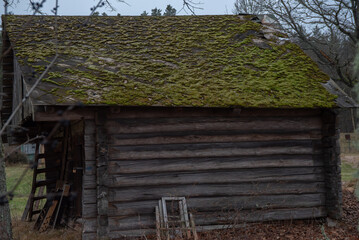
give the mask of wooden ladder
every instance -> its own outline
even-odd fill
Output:
[[[26,206],[21,219],[24,221],[29,220],[27,221],[32,221],[33,216],[40,213],[41,209],[37,208],[39,207],[40,200],[45,199],[48,197],[44,193],[44,189],[46,185],[56,182],[56,178],[54,181],[53,179],[49,180],[39,179],[38,175],[44,173],[57,171],[57,168],[46,168],[44,162],[45,158],[45,154],[43,152],[39,153],[41,143],[37,142],[36,145],[35,151],[34,164],[32,184],[31,190]],[[37,189],[39,189],[37,195],[36,194]]]
[[[163,197],[159,202],[158,206],[156,206],[156,230],[157,240],[162,240],[163,238],[167,240],[175,238],[179,236],[185,239],[191,239],[198,240],[198,236],[196,230],[193,215],[187,211],[187,206],[185,197]]]

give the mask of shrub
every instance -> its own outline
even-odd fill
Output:
[[[28,160],[26,154],[25,154],[21,152],[15,152],[13,153],[9,156],[6,158],[5,157],[5,162],[11,164],[27,164],[28,162]]]

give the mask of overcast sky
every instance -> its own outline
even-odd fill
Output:
[[[145,10],[149,12],[156,7],[164,10],[168,4],[170,4],[179,11],[182,7],[182,0],[126,0],[127,5],[123,3],[120,3],[116,0],[109,0],[117,10],[116,12],[111,12],[111,10],[107,8],[101,8],[97,10],[101,13],[105,12],[109,15],[117,15],[118,12],[122,15],[140,15]],[[90,9],[97,4],[98,0],[58,0],[60,6],[58,11],[59,15],[87,15],[91,13]],[[198,9],[195,10],[196,14],[199,15],[228,14],[232,14],[233,5],[235,0],[192,0],[195,2],[201,2],[201,4],[197,6],[203,8],[202,10]],[[18,0],[14,0],[15,4],[17,1],[19,2],[8,9],[15,14],[31,14],[31,8],[29,8],[29,0]],[[46,0],[43,11],[47,14],[51,14],[51,9],[54,8],[56,0]],[[178,15],[186,15],[186,13],[183,9]],[[2,5],[0,12],[2,14],[4,13],[4,9]],[[39,2],[42,0],[32,0],[35,2]]]

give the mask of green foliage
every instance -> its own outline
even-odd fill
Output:
[[[163,15],[164,16],[175,16],[177,11],[177,10],[170,5],[167,5],[167,6]]]
[[[245,107],[294,108],[306,108],[333,107],[335,96],[330,94],[320,85],[330,78],[321,72],[316,65],[296,44],[289,42],[278,43],[278,39],[263,39],[263,25],[250,21],[247,17],[230,15],[218,16],[136,17],[93,17],[88,27],[79,27],[88,18],[84,17],[58,17],[59,59],[51,72],[39,86],[48,97],[52,97],[54,102],[69,103],[81,101],[87,104],[116,104],[126,106],[178,106],[223,107],[241,106]],[[33,73],[31,70],[45,65],[55,55],[52,39],[52,29],[54,18],[50,16],[34,17],[31,27],[25,28],[22,22],[26,21],[27,16],[8,16],[7,29],[17,57],[22,66],[25,79],[31,78]],[[55,95],[52,88],[58,88]]]
[[[26,154],[17,151],[13,153],[5,159],[5,162],[11,164],[27,164],[28,162],[28,160]]]
[[[162,10],[157,8],[157,7],[151,10],[151,16],[161,16],[162,14],[161,15]]]
[[[143,16],[148,16],[150,14],[146,11],[142,11],[144,12],[140,15]]]

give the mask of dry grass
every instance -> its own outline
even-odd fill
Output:
[[[19,219],[13,219],[13,232],[14,240],[77,240],[81,239],[81,228],[77,227],[73,229],[71,228],[51,229],[43,233],[39,233],[38,231],[34,230],[33,231],[34,222],[24,222]]]

